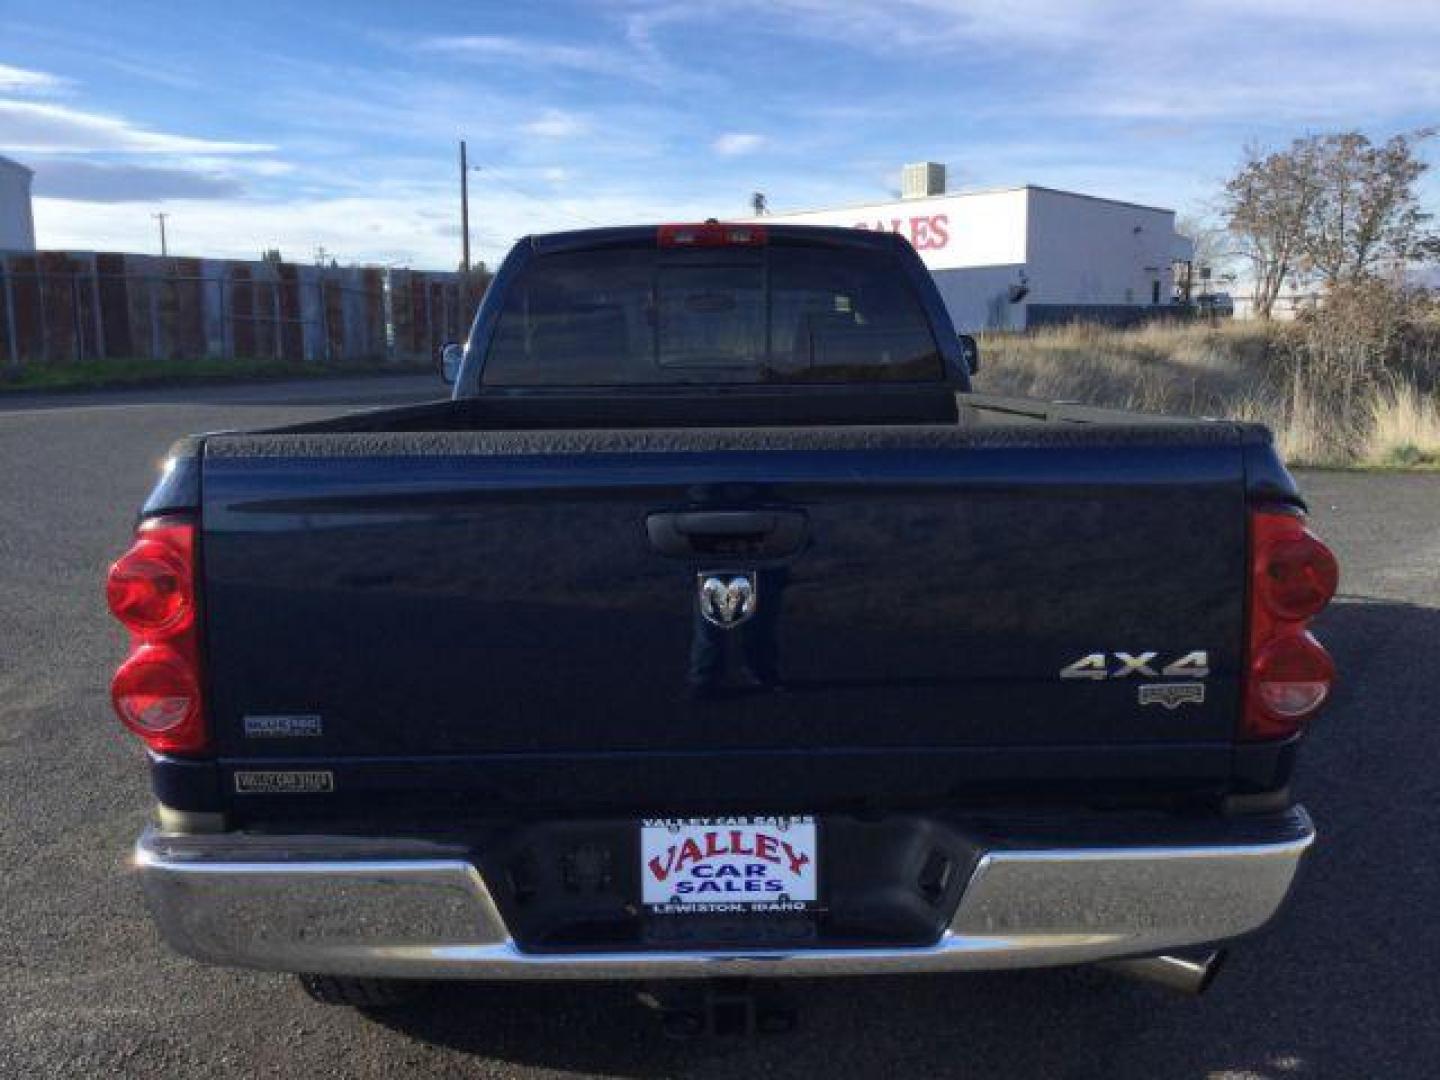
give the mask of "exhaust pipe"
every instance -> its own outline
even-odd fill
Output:
[[[1209,988],[1223,965],[1226,955],[1225,950],[1216,950],[1194,960],[1171,955],[1163,955],[1102,962],[1099,966],[1116,974],[1137,980],[1159,985],[1189,996],[1199,996]]]

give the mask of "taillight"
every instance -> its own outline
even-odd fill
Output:
[[[154,750],[171,753],[200,753],[208,742],[203,710],[197,629],[197,600],[195,574],[195,527],[191,521],[175,518],[157,518],[141,524],[132,547],[111,566],[105,587],[111,612],[131,632],[130,654],[112,679],[112,702],[119,719]]]
[[[1274,536],[1258,553],[1256,570],[1261,586],[1261,597],[1269,610],[1279,619],[1298,620],[1307,618],[1319,612],[1333,596],[1338,584],[1338,563],[1326,546],[1291,518],[1285,518],[1282,525],[1270,529]]]
[[[195,723],[200,703],[199,690],[192,670],[183,657],[165,645],[140,645],[117,671],[112,684],[112,695],[116,710],[125,724],[142,737],[163,736],[172,739],[176,729]]]
[[[1326,606],[1337,588],[1339,573],[1335,556],[1304,524],[1304,518],[1294,509],[1280,507],[1259,509],[1251,513],[1251,585],[1247,671],[1242,737],[1253,741],[1291,736],[1326,701],[1335,677],[1334,661],[1308,630],[1310,620]]]
[[[107,598],[111,611],[128,628],[138,632],[157,633],[180,628],[193,616],[193,606],[188,571],[190,541],[188,533],[180,533],[163,541],[157,537],[144,536],[112,567],[107,583]]]
[[[1254,659],[1251,670],[1260,702],[1271,715],[1284,719],[1303,718],[1319,707],[1327,697],[1334,678],[1334,665],[1328,654],[1312,635],[1307,634],[1282,637],[1265,646]]]
[[[657,245],[663,247],[763,246],[767,240],[766,227],[759,225],[722,223],[714,220],[695,224],[664,224],[657,227]]]

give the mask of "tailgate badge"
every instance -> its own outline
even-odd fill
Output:
[[[334,773],[329,770],[300,771],[294,770],[273,770],[253,771],[245,770],[234,772],[235,791],[239,794],[295,795],[304,794],[329,794],[335,790]]]
[[[707,621],[722,628],[734,627],[750,618],[755,612],[758,598],[755,573],[747,572],[725,571],[708,571],[697,574],[697,596],[700,612]]]
[[[1203,704],[1205,699],[1205,683],[1155,684],[1140,685],[1138,692],[1138,705],[1158,704],[1171,711],[1186,703]]]
[[[291,715],[244,715],[243,720],[243,730],[246,738],[278,738],[317,737],[323,735],[323,721],[321,716],[312,714]]]

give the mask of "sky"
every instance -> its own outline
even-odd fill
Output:
[[[1380,138],[1440,120],[1440,0],[876,0],[598,0],[594,2],[280,2],[0,0],[0,152],[33,167],[37,239],[41,248],[158,251],[157,213],[166,213],[171,253],[251,259],[275,247],[289,260],[310,261],[319,247],[336,260],[452,270],[460,259],[457,140],[468,140],[474,256],[494,265],[518,235],[591,225],[744,216],[756,190],[778,211],[884,200],[897,192],[902,162],[944,161],[952,190],[1033,183],[1206,214],[1247,144],[1278,146],[1301,134],[1355,127]],[[1440,211],[1440,187],[1431,176],[1423,189],[1430,208]]]

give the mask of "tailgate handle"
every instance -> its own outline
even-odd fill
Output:
[[[652,546],[662,554],[673,557],[691,557],[725,555],[773,558],[788,556],[800,550],[805,539],[807,520],[804,512],[788,510],[743,510],[739,511],[688,511],[650,514],[645,521]]]

